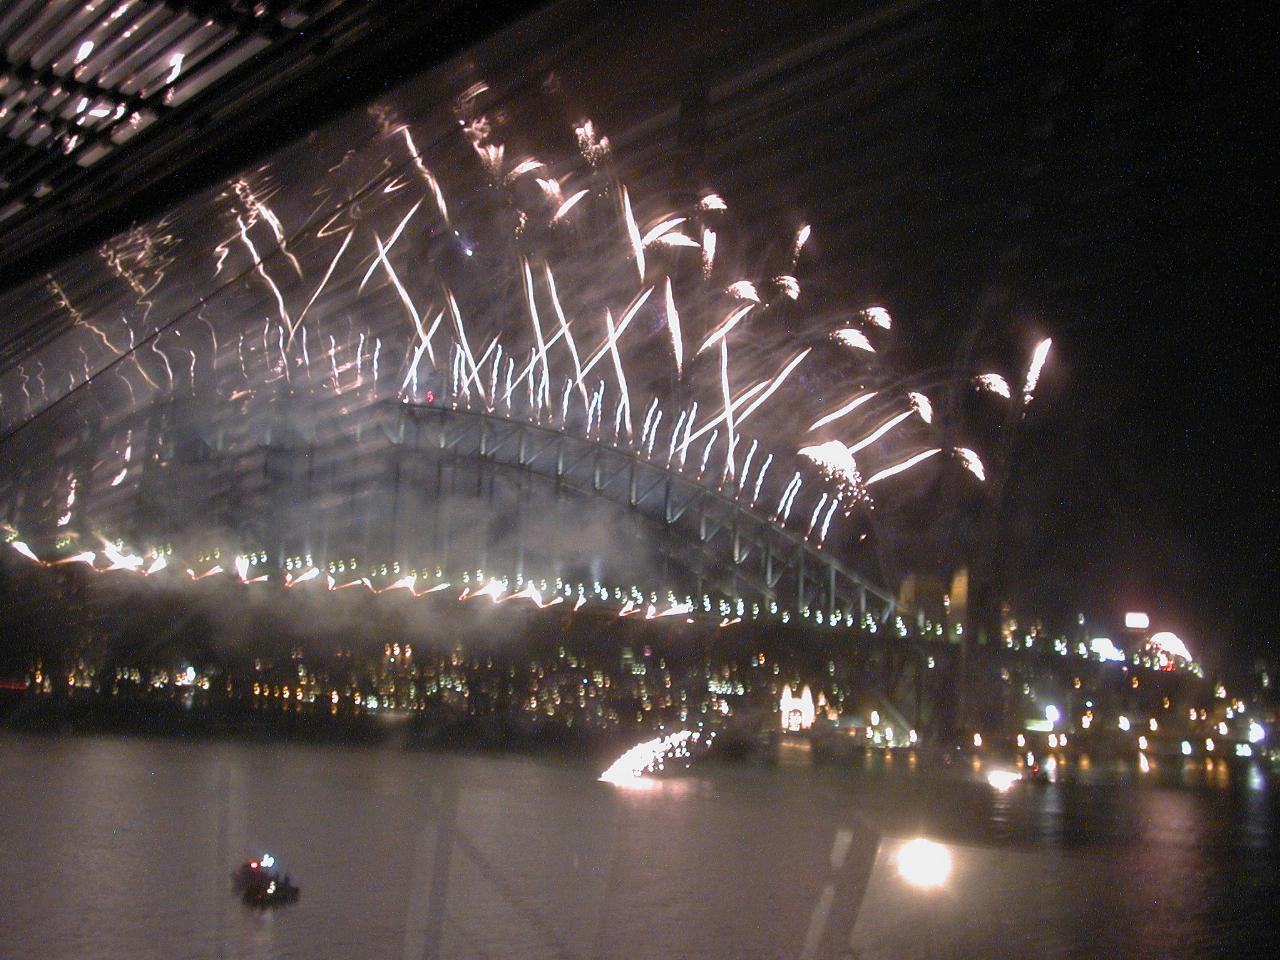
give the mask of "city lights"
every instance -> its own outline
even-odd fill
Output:
[[[1101,637],[1090,640],[1090,649],[1100,660],[1112,662],[1122,662],[1126,659],[1124,654],[1109,638]]]
[[[1149,642],[1151,646],[1170,656],[1176,656],[1189,661],[1192,657],[1182,640],[1173,633],[1168,631],[1161,631],[1152,635]]]

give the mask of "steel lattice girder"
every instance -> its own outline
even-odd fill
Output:
[[[456,457],[487,461],[545,477],[564,489],[605,498],[635,511],[663,527],[691,534],[684,547],[701,555],[694,566],[701,570],[725,569],[731,595],[739,594],[739,584],[764,599],[793,605],[802,613],[816,607],[828,617],[835,613],[863,615],[873,603],[882,622],[894,614],[895,599],[816,546],[698,478],[601,441],[573,436],[550,428],[470,410],[399,405],[403,413],[398,423],[386,425],[392,441],[418,449],[434,449]]]

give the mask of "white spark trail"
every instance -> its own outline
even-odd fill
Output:
[[[683,346],[679,315],[674,302],[671,280],[668,276],[665,280],[665,302],[667,323],[672,342],[677,378],[682,378],[683,354]]]
[[[424,201],[420,200],[413,206],[399,223],[389,238],[381,255],[372,262],[366,271],[358,287],[357,293],[363,292],[365,286],[377,267],[380,260],[393,248],[410,220],[421,206]]]
[[[699,355],[725,337],[757,304],[749,302],[731,311],[707,337],[697,351]]]
[[[878,392],[875,391],[859,395],[830,413],[825,415],[811,425],[808,429],[811,432],[823,426],[847,415],[876,396]]]
[[[542,374],[542,379],[539,396],[539,403],[550,403],[549,388],[549,370],[547,358],[547,346],[544,339],[537,311],[531,270],[527,258],[521,258],[524,280],[524,290],[530,321],[534,331]]]
[[[617,347],[617,335],[614,329],[611,313],[606,309],[605,318],[608,335],[608,342],[615,372],[621,393],[619,410],[623,412],[628,438],[632,436],[632,428],[630,411],[629,392],[620,356]]]
[[[1037,345],[1027,372],[1023,390],[1023,405],[1028,405],[1033,397],[1044,365],[1047,359],[1052,343],[1052,339],[1046,338]]]
[[[686,218],[682,217],[676,217],[664,220],[648,231],[642,236],[640,241],[642,246],[647,246],[685,222]]]
[[[292,326],[284,300],[280,290],[265,269],[265,265],[259,256],[248,234],[246,225],[241,217],[237,216],[237,222],[242,240],[252,256],[257,271],[270,288],[276,299],[281,319],[286,326],[291,328]]]
[[[762,465],[757,477],[751,500],[749,505],[753,507],[758,499],[766,473],[773,460],[773,455],[771,452],[766,458]]]
[[[560,333],[563,337],[569,350],[574,369],[574,381],[579,388],[584,405],[584,410],[589,403],[579,356],[574,339],[569,329],[569,324],[566,318],[559,299],[555,282],[549,263],[545,263],[544,267],[547,284],[553,306],[560,328]]]
[[[881,425],[865,438],[848,448],[851,455],[856,453],[874,443],[895,426],[917,412],[914,408],[891,418]]]
[[[644,249],[636,222],[634,218],[627,189],[624,185],[621,190],[626,229],[639,275],[640,283],[644,282],[645,268]]]
[[[730,391],[728,372],[728,349],[726,339],[720,339],[720,363],[722,394],[724,406],[723,415],[726,426],[726,432],[728,448],[724,472],[721,478],[734,479],[734,450],[736,443],[733,415],[733,403]]]
[[[886,468],[874,474],[865,481],[865,485],[869,486],[879,481],[900,473],[940,452],[940,448],[933,448],[915,455],[895,465]]]
[[[566,200],[560,205],[551,219],[552,223],[559,222],[582,198],[586,196],[589,191],[584,189],[575,193]]]

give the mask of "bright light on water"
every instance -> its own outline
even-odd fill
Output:
[[[1016,783],[1020,780],[1020,775],[1014,771],[1002,770],[993,770],[987,774],[987,780],[990,786],[999,791],[1003,792],[1008,790]]]
[[[947,880],[951,870],[951,857],[946,848],[938,843],[922,838],[917,838],[906,843],[899,850],[896,859],[900,875],[910,884],[917,887],[927,889],[939,887]]]

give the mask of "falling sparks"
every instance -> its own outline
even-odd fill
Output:
[[[859,474],[852,452],[848,446],[835,439],[819,444],[803,447],[798,450],[798,455],[811,461],[826,475],[851,485],[857,485]]]
[[[985,481],[986,477],[984,465],[978,455],[972,450],[968,448],[956,448],[956,453],[965,469],[969,470],[979,481]]]
[[[831,333],[830,338],[845,346],[856,349],[874,353],[875,349],[865,334],[858,330],[851,328],[841,328]]]
[[[794,261],[798,259],[803,248],[811,234],[811,226],[806,224],[801,227],[797,232],[793,246],[792,259]]]
[[[589,118],[574,127],[579,149],[585,159],[593,166],[598,166],[608,158],[611,149],[609,140],[607,136],[597,136],[593,123]]]
[[[930,424],[933,422],[933,410],[932,405],[927,396],[918,392],[912,392],[908,395],[912,407],[925,423]]]
[[[892,319],[889,313],[884,307],[878,306],[872,306],[861,311],[861,315],[865,320],[873,325],[885,330],[890,330],[892,326]]]
[[[1011,389],[1004,377],[996,373],[986,373],[975,376],[975,380],[979,388],[994,393],[1007,399],[1011,398]]]

